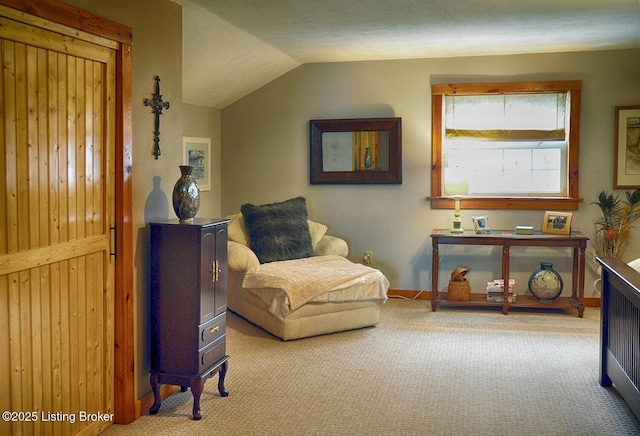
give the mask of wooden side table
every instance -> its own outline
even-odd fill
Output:
[[[436,229],[431,232],[432,244],[432,310],[436,311],[438,306],[452,305],[459,306],[496,306],[501,305],[503,313],[507,314],[510,307],[577,309],[579,317],[583,317],[584,310],[585,252],[588,238],[579,232],[573,232],[569,235],[559,235],[536,232],[532,235],[519,235],[514,232],[505,230],[496,230],[489,234],[477,234],[471,231],[466,231],[460,234],[452,234],[449,229]],[[504,300],[500,303],[487,302],[484,294],[471,295],[470,301],[448,301],[446,294],[438,291],[439,259],[439,245],[486,245],[502,247],[502,277],[507,284],[509,280],[510,254],[510,246],[573,247],[572,293],[571,297],[560,297],[548,303],[543,303],[533,296],[518,295],[515,303],[508,303],[508,287],[505,287]]]

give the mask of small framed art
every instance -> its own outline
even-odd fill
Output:
[[[183,137],[183,164],[193,166],[192,173],[200,188],[200,192],[210,190],[210,178],[211,166],[210,162],[211,148],[211,138]]]
[[[491,233],[491,230],[489,224],[488,217],[485,215],[481,216],[476,216],[472,217],[473,220],[476,233],[479,234]]]
[[[640,106],[619,106],[615,108],[615,117],[616,123],[615,127],[614,150],[614,188],[640,188]]]
[[[571,233],[571,229],[572,213],[564,212],[547,211],[544,216],[542,227],[542,233],[568,235]]]

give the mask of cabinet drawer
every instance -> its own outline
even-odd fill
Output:
[[[199,326],[199,344],[198,348],[202,348],[226,333],[226,313],[224,313],[211,320],[206,323]]]
[[[223,335],[206,347],[199,352],[199,372],[201,373],[205,370],[209,368],[220,359],[225,356],[226,348],[226,335]]]

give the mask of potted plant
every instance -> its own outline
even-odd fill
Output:
[[[621,258],[632,235],[634,224],[640,217],[640,189],[637,189],[632,192],[626,191],[626,201],[620,200],[618,196],[602,191],[599,195],[598,201],[591,203],[596,205],[602,210],[602,216],[595,221],[593,234],[591,235],[590,243],[597,257],[608,257]]]

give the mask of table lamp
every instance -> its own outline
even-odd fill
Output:
[[[460,208],[461,200],[463,196],[459,194],[451,196],[455,200],[454,216],[452,224],[451,233],[465,233],[461,225],[462,221],[460,215]]]
[[[469,193],[469,184],[468,177],[463,167],[455,166],[445,173],[444,188],[445,195],[449,195],[454,199],[455,203],[454,215],[451,233],[464,233],[462,226],[462,221],[460,215],[460,206],[463,195]]]

